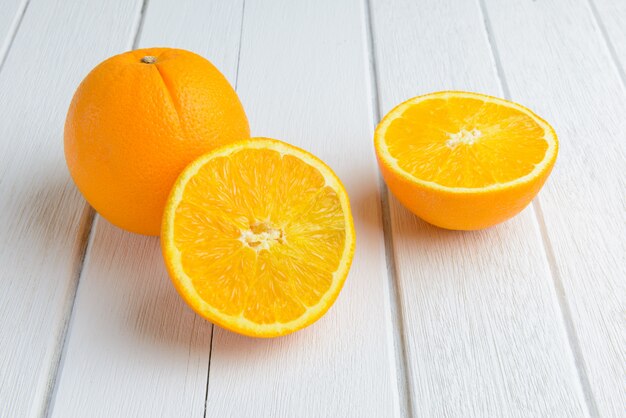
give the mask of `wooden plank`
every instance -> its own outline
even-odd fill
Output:
[[[591,9],[595,16],[597,23],[599,29],[606,38],[607,45],[610,53],[615,61],[623,83],[626,85],[626,2],[613,0],[589,0]]]
[[[609,417],[626,416],[626,344],[626,324],[624,320],[626,248],[626,225],[624,218],[626,194],[624,134],[626,130],[626,93],[586,1],[558,0],[547,2],[510,1],[505,5],[498,1],[487,0],[488,13],[506,81],[513,98],[534,108],[552,122],[561,140],[560,153],[554,173],[540,197],[540,202],[554,275],[566,315],[570,317],[571,338],[579,355],[578,363],[589,401],[591,414]]]
[[[76,190],[67,172],[64,160],[62,140],[65,115],[74,90],[86,72],[99,61],[128,44],[138,9],[136,2],[112,1],[96,5],[83,2],[62,2],[42,0],[30,2],[0,74],[0,213],[0,336],[0,416],[20,417],[44,414],[58,364],[66,322],[71,308],[91,217],[85,203]]]
[[[176,294],[164,268],[157,238],[134,235],[121,230],[98,217],[94,225],[93,238],[82,275],[68,337],[68,341],[52,411],[52,417],[78,417],[87,415],[97,417],[130,416],[199,416],[204,406],[208,360],[210,348],[211,327],[205,324],[188,309]]]
[[[0,6],[0,69],[15,34],[21,21],[26,5],[26,0],[4,0]]]
[[[121,231],[98,216],[92,234],[92,240],[78,291],[53,412],[54,417],[82,416],[105,417],[128,416],[148,417],[155,416],[201,416],[204,408],[212,326],[193,313],[177,294],[164,268],[158,238],[140,236]],[[193,0],[173,4],[166,0],[151,0],[148,5],[139,39],[139,46],[169,46],[189,49],[208,58],[234,82],[235,77],[242,11],[242,2],[209,2]]]
[[[179,2],[174,6],[169,0],[150,0],[146,15],[143,29],[139,39],[139,47],[163,46],[186,49],[201,55],[210,60],[228,79],[231,85],[235,86],[237,69],[240,37],[240,31],[243,7],[243,0],[230,1],[226,2],[197,0],[187,0]]]
[[[410,213],[391,196],[390,216],[398,289],[405,334],[409,382],[414,416],[585,416],[586,408],[556,297],[533,209],[529,208],[510,221],[484,231],[472,232],[447,231],[430,226]],[[373,40],[381,111],[385,114],[395,105],[413,96],[439,90],[470,90],[496,95],[502,94],[478,2],[439,1],[397,1],[392,9],[386,2],[373,0],[372,7]]]
[[[357,233],[357,250],[352,270],[336,303],[322,319],[310,327],[289,336],[271,340],[254,340],[215,328],[207,404],[207,417],[295,416],[300,417],[366,417],[395,416],[399,414],[388,303],[386,269],[377,174],[371,146],[372,133],[367,88],[363,9],[360,1],[335,2],[331,0],[308,2],[246,0],[238,90],[249,115],[253,134],[279,138],[309,150],[328,162],[345,184],[351,198]]]

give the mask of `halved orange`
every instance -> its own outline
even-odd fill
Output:
[[[376,129],[374,141],[378,162],[387,185],[398,200],[415,214],[429,223],[448,229],[471,230],[489,227],[512,217],[529,204],[543,185],[551,171],[557,157],[558,143],[556,133],[548,123],[530,110],[516,103],[482,94],[456,91],[444,91],[413,98],[396,107],[385,116]]]
[[[258,337],[270,337],[288,334],[312,323],[322,316],[335,301],[348,274],[354,252],[355,234],[348,196],[339,179],[327,165],[310,153],[280,141],[264,138],[254,138],[219,148],[202,156],[187,167],[176,181],[166,205],[162,227],[161,242],[166,265],[177,291],[197,313],[215,324],[241,334]]]

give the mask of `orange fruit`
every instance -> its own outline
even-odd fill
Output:
[[[241,334],[258,337],[273,337],[287,334],[313,323],[327,311],[336,299],[348,274],[354,252],[355,234],[348,196],[340,181],[330,168],[310,153],[276,140],[264,138],[254,138],[216,149],[202,156],[187,167],[177,180],[168,199],[163,219],[161,241],[165,264],[179,294],[199,315],[220,326]]]
[[[443,228],[459,230],[475,230],[495,225],[515,215],[530,203],[545,182],[555,162],[558,149],[557,135],[550,125],[530,110],[516,103],[478,93],[445,91],[413,98],[397,106],[385,116],[376,129],[374,141],[378,162],[387,185],[398,200],[412,212],[429,223]]]
[[[158,235],[165,201],[174,182],[184,167],[200,155],[218,146],[249,137],[248,121],[237,95],[224,76],[207,60],[189,51],[166,48],[151,48],[131,51],[111,57],[94,68],[81,83],[74,95],[66,118],[64,140],[66,161],[72,177],[87,201],[104,217],[112,223],[128,231],[150,235]]]

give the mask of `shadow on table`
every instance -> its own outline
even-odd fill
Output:
[[[454,231],[436,227],[422,220],[407,209],[388,191],[388,202],[383,201],[383,195],[379,190],[379,183],[361,186],[350,195],[351,204],[357,230],[357,239],[359,239],[359,232],[365,232],[366,235],[383,233],[383,223],[387,223],[385,227],[391,227],[391,219],[382,219],[386,216],[395,220],[396,226],[394,233],[396,237],[408,240],[431,240],[442,241],[462,239],[463,236],[480,234],[480,231]],[[388,210],[384,210],[387,204]],[[386,231],[388,235],[392,231]],[[426,241],[423,245],[429,245]]]
[[[505,251],[510,241],[519,239],[520,233],[524,231],[524,219],[530,215],[532,208],[527,208],[514,218],[496,226],[476,231],[457,231],[440,228],[427,223],[407,209],[388,191],[388,209],[384,210],[385,202],[381,201],[377,184],[351,196],[354,216],[357,224],[357,251],[363,235],[369,238],[375,237],[375,234],[382,234],[384,224],[387,251],[393,250],[395,262],[401,261],[406,265],[411,264],[415,266],[424,265],[436,266],[437,262],[442,266],[449,265],[451,260],[458,260],[462,258],[467,262],[471,260],[481,260],[485,262],[500,263],[501,251]],[[380,213],[373,213],[372,208],[378,205]]]
[[[6,190],[6,197],[2,205],[4,211],[15,217],[14,221],[5,225],[2,229],[7,228],[3,238],[10,239],[13,245],[28,249],[29,258],[42,260],[49,256],[50,252],[67,249],[67,241],[81,239],[80,233],[87,225],[90,220],[90,214],[89,207],[76,188],[68,173],[55,165],[54,167],[40,166],[27,178],[20,179],[21,184],[13,189]],[[9,183],[14,179],[1,179]]]
[[[89,306],[82,309],[98,309],[88,316],[103,316],[116,322],[122,333],[132,330],[133,338],[146,339],[156,344],[188,347],[190,337],[205,349],[209,349],[211,324],[193,312],[176,292],[164,267],[158,238],[141,236],[120,230],[99,217],[94,225],[94,237],[83,275],[79,292],[90,299]],[[391,197],[391,203],[395,224],[394,241],[403,243],[404,252],[395,257],[413,255],[418,259],[428,258],[430,263],[447,263],[465,249],[478,253],[492,249],[493,243],[493,235],[502,236],[494,230],[475,232],[450,231],[431,226],[410,213]],[[272,340],[248,338],[215,327],[214,343],[229,347],[221,354],[226,358],[251,355],[272,357],[278,355],[282,350],[302,344],[314,343],[315,336],[334,319],[328,314],[311,327],[291,335]],[[360,240],[382,239],[381,204],[377,184],[370,187],[360,187],[351,197],[357,232],[357,252]]]
[[[168,347],[184,347],[190,350],[209,350],[211,330],[211,324],[199,317],[189,308],[178,294],[166,271],[162,257],[159,238],[143,236],[127,232],[115,227],[99,216],[95,226],[92,252],[90,256],[90,263],[100,270],[98,263],[110,261],[104,281],[110,280],[111,304],[119,304],[119,311],[124,314],[118,317],[119,325],[131,329],[137,338]]]

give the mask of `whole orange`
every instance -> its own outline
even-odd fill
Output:
[[[111,57],[98,65],[84,79],[75,93],[67,115],[64,135],[65,157],[71,175],[80,191],[97,212],[116,226],[132,232],[150,235],[159,235],[163,212],[168,194],[178,175],[194,159],[218,146],[250,137],[248,121],[237,95],[224,76],[206,59],[189,51],[166,48],[150,48],[131,51]]]

